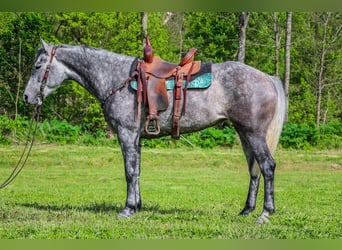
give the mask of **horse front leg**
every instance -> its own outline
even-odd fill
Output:
[[[140,191],[140,186],[139,182],[140,174],[141,149],[139,141],[140,141],[140,137],[138,132],[134,132],[127,130],[123,129],[118,131],[118,136],[120,143],[124,160],[126,181],[127,185],[127,192],[125,208],[119,213],[119,217],[124,218],[128,218],[135,214],[142,207]]]

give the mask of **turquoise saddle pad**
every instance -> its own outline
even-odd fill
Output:
[[[210,73],[206,73],[196,78],[188,83],[188,89],[205,89],[209,87],[210,87],[212,80],[212,74]],[[169,90],[173,90],[175,85],[175,82],[173,78],[171,78],[166,80],[166,89]],[[130,84],[131,87],[135,90],[137,90],[137,81],[131,81]],[[185,88],[185,85],[186,81],[184,78],[183,83],[183,88]]]

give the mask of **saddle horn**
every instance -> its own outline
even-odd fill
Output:
[[[145,45],[143,49],[144,59],[144,61],[148,63],[152,63],[154,55],[153,53],[153,49],[149,39],[147,35],[145,38]]]

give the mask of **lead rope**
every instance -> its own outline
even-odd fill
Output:
[[[31,119],[28,135],[26,144],[18,162],[14,168],[12,172],[8,178],[0,185],[0,189],[4,188],[12,182],[17,177],[24,167],[26,163],[31,152],[35,137],[41,112],[41,106],[37,105]],[[31,143],[29,143],[34,121],[36,122],[32,136]],[[26,152],[26,157],[25,155]]]

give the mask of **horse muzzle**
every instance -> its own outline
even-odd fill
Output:
[[[41,106],[43,103],[43,99],[41,95],[42,94],[38,94],[32,98],[30,98],[30,96],[24,93],[23,98],[23,99],[26,104],[36,105],[37,106]]]

